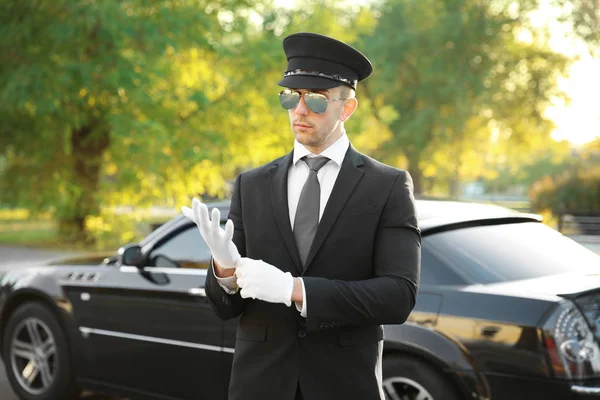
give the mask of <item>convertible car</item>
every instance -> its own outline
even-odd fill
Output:
[[[421,282],[416,306],[406,324],[384,326],[383,386],[389,400],[472,400],[538,399],[553,400],[586,399],[600,396],[600,257],[540,222],[541,217],[489,205],[417,200],[417,210],[423,237]],[[108,257],[82,257],[11,269],[6,265],[0,279],[0,350],[12,388],[22,400],[70,400],[89,392],[133,398],[225,400],[236,341],[237,320],[220,321],[212,311],[203,289],[210,254],[193,222],[179,215],[156,229],[138,244],[127,244]],[[226,217],[229,203],[213,203]]]

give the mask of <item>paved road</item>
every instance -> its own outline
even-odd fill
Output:
[[[77,253],[52,250],[33,250],[29,248],[23,247],[10,246],[0,245],[0,263],[4,263],[8,262],[13,263],[29,262],[34,261],[42,261],[70,255]]]
[[[10,387],[4,368],[4,367],[5,366],[0,364],[0,398],[4,400],[18,400],[18,399]]]

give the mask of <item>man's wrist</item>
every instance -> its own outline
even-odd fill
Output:
[[[235,268],[231,268],[229,269],[221,267],[213,257],[212,261],[215,275],[220,278],[226,278],[230,277],[234,275],[236,270]]]
[[[302,282],[301,278],[294,278],[293,283],[292,296],[291,300],[296,303],[301,304],[303,301],[303,297]]]

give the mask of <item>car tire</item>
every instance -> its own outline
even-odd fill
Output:
[[[406,399],[433,400],[459,400],[460,398],[446,376],[428,363],[418,358],[412,356],[400,354],[383,357],[383,386],[386,400],[402,400]]]
[[[11,315],[3,335],[3,346],[2,350],[7,377],[13,390],[21,400],[70,400],[79,398],[79,392],[73,374],[67,340],[55,315],[48,307],[38,302],[28,302],[18,307]]]

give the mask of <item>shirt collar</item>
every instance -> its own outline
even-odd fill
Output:
[[[296,140],[294,141],[293,160],[293,165],[296,165],[301,158],[305,156],[313,157],[314,156],[323,156],[333,160],[340,167],[350,144],[349,139],[345,131],[344,131],[339,139],[318,155],[312,153],[305,147]]]

